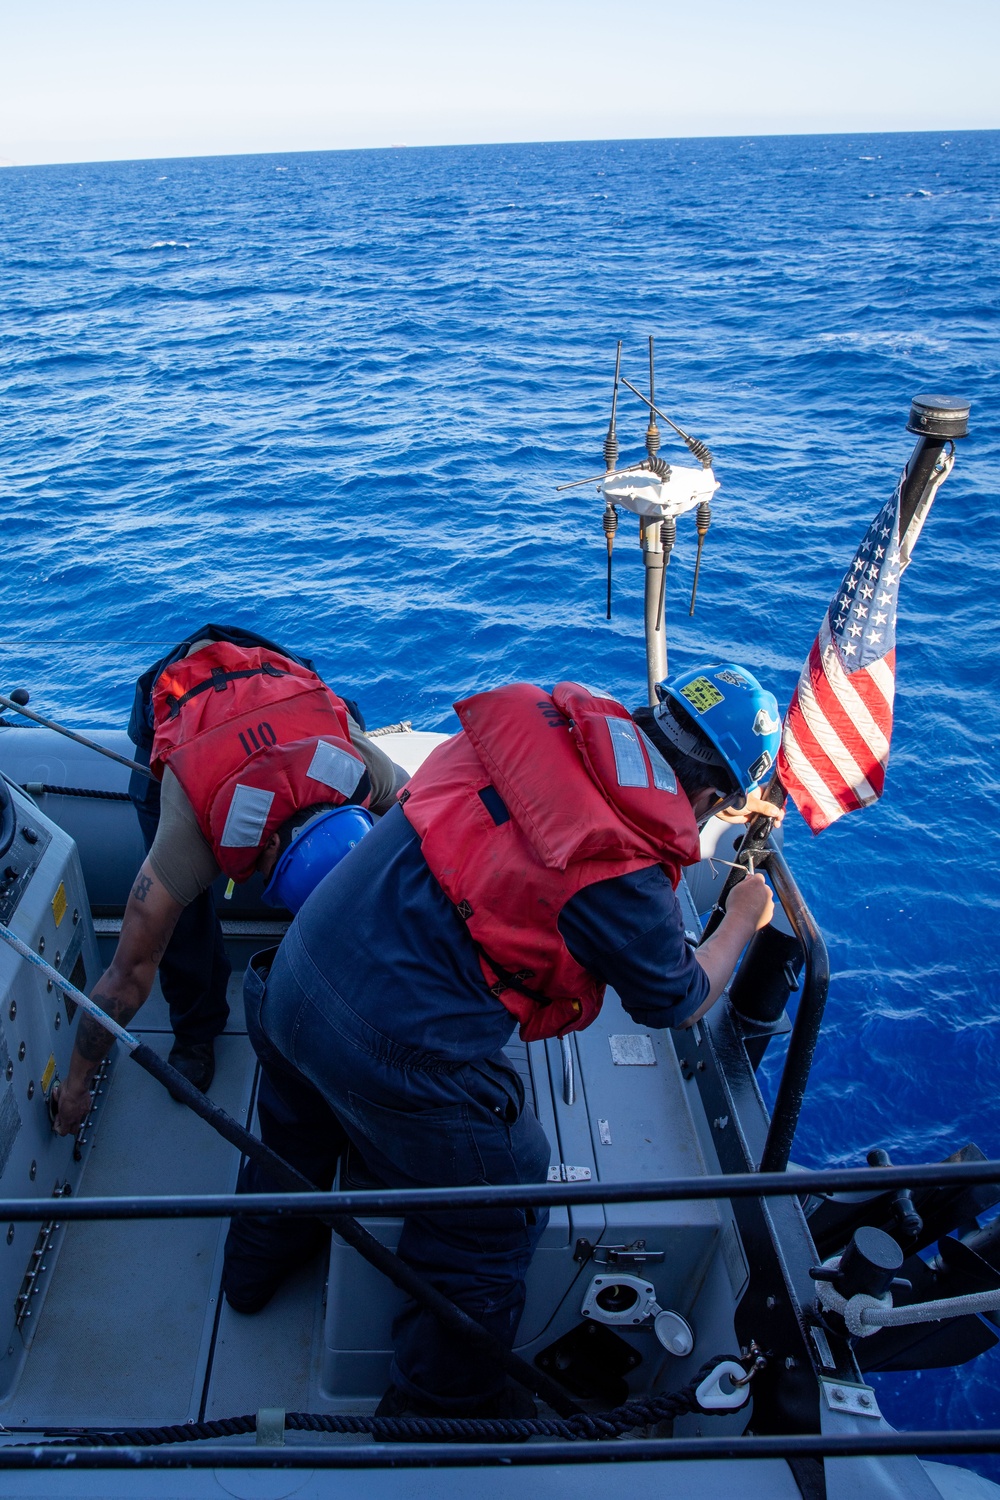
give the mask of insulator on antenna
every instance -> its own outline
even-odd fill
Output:
[[[701,501],[697,507],[696,516],[696,524],[698,536],[703,538],[709,529],[711,522],[711,507],[710,503],[707,499]]]
[[[676,518],[668,517],[661,520],[661,544],[667,561],[676,541]]]
[[[713,460],[713,456],[708,446],[696,438],[685,436],[684,440],[689,450],[705,468],[711,467]]]
[[[644,467],[657,475],[663,483],[670,479],[671,472],[671,466],[666,460],[654,455],[645,462]]]

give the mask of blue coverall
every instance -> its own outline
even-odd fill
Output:
[[[248,1030],[262,1063],[259,1115],[263,1140],[322,1188],[330,1184],[346,1134],[375,1176],[391,1188],[544,1181],[550,1147],[534,1115],[525,1108],[522,1084],[501,1050],[513,1031],[513,1017],[489,991],[465,925],[432,876],[421,854],[419,838],[398,806],[314,890],[290,928],[265,978],[260,964],[249,968],[245,990]],[[566,903],[559,930],[576,960],[615,988],[631,1016],[642,1026],[675,1026],[695,1012],[708,993],[708,978],[686,942],[676,896],[661,868],[654,866],[587,887]],[[398,1251],[410,1264],[499,1338],[512,1346],[524,1301],[524,1280],[545,1216],[516,1208],[407,1216]],[[394,1322],[392,1383],[410,1398],[457,1415],[495,1394],[504,1379],[443,1330],[432,1314],[409,1302]],[[237,1302],[271,1266],[292,1264],[318,1246],[322,1231],[309,1221],[235,1220],[227,1244],[224,1288]],[[241,1181],[243,1191],[267,1191],[275,1186],[261,1169],[250,1168]]]

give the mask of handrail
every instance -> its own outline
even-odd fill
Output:
[[[45,1446],[45,1440],[0,1447],[0,1470],[177,1468],[188,1469],[350,1469],[518,1466],[733,1459],[784,1459],[800,1457],[830,1457],[897,1456],[990,1453],[1000,1451],[1000,1429],[898,1432],[876,1427],[872,1432],[775,1434],[771,1435],[619,1439],[612,1443],[593,1441],[527,1443],[519,1442],[380,1444],[294,1444],[274,1446],[211,1441],[174,1448]]]
[[[803,950],[805,961],[804,980],[759,1169],[763,1172],[783,1172],[788,1163],[820,1031],[829,989],[830,968],[826,944],[783,856],[776,848],[768,847],[759,860],[769,874],[784,911]]]
[[[625,1183],[535,1183],[448,1188],[380,1189],[346,1192],[180,1195],[0,1200],[0,1222],[71,1221],[229,1217],[234,1214],[282,1214],[289,1216],[345,1215],[367,1217],[473,1208],[561,1206],[600,1203],[630,1203],[808,1196],[823,1193],[868,1191],[875,1195],[908,1186],[926,1188],[1000,1184],[1000,1160],[891,1166],[882,1168],[834,1168],[815,1171],[737,1173]]]

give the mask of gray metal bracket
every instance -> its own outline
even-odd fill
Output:
[[[661,1263],[665,1258],[665,1250],[647,1249],[645,1240],[640,1239],[629,1245],[595,1245],[585,1238],[579,1238],[575,1244],[574,1259],[577,1263],[584,1264],[592,1260],[595,1265],[608,1266],[639,1267],[649,1264]]]

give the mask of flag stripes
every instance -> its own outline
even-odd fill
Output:
[[[895,678],[895,626],[899,571],[898,525],[900,488],[898,484],[891,502],[881,510],[869,528],[820,627],[787,712],[778,759],[779,777],[814,833],[822,830],[847,812],[872,803],[882,796],[891,740]]]

